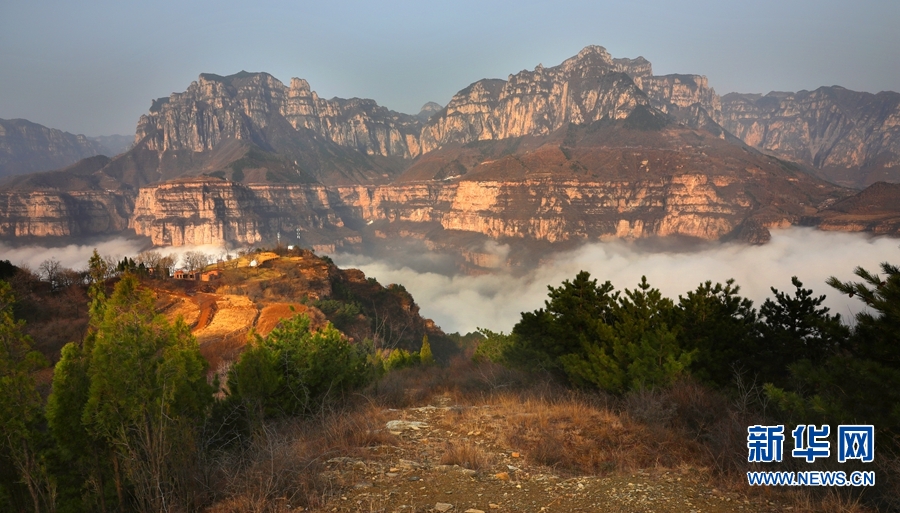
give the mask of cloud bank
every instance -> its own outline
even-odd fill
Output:
[[[127,256],[132,258],[142,251],[152,249],[164,255],[175,255],[178,262],[187,251],[201,251],[213,257],[218,257],[224,255],[228,252],[223,246],[211,245],[172,247],[152,248],[149,239],[143,238],[104,238],[82,244],[72,244],[55,247],[46,247],[34,245],[15,245],[0,241],[0,260],[8,260],[13,264],[21,267],[26,266],[35,271],[43,261],[53,258],[60,262],[63,267],[79,270],[87,268],[89,259],[95,248],[101,256],[109,256],[118,261]],[[231,254],[235,254],[237,250],[231,250]]]
[[[819,231],[808,228],[791,228],[772,232],[772,242],[763,246],[749,246],[737,243],[709,244],[695,251],[656,251],[643,249],[632,243],[618,241],[586,245],[576,250],[557,254],[547,263],[519,277],[498,269],[494,274],[478,276],[454,275],[417,271],[394,260],[376,260],[360,255],[340,254],[333,257],[340,267],[357,267],[383,284],[402,283],[415,298],[423,316],[431,318],[447,332],[470,332],[479,327],[508,332],[519,319],[520,313],[542,307],[547,296],[547,286],[559,286],[563,280],[572,279],[581,270],[586,270],[600,282],[608,280],[619,290],[636,287],[642,275],[646,275],[649,283],[674,300],[706,281],[723,282],[733,277],[741,289],[741,295],[752,299],[757,307],[771,294],[770,287],[792,293],[791,277],[796,276],[817,295],[828,295],[825,304],[847,321],[864,306],[859,301],[842,296],[824,283],[831,275],[845,281],[854,279],[853,270],[859,265],[875,272],[882,261],[900,263],[900,240],[887,238],[873,238],[858,234]]]
[[[705,281],[723,282],[733,277],[741,289],[741,295],[752,299],[757,307],[771,294],[770,287],[792,293],[791,277],[796,276],[817,295],[828,295],[825,304],[847,321],[864,308],[862,302],[842,296],[824,283],[831,275],[845,281],[857,279],[852,272],[858,265],[876,272],[880,263],[886,261],[900,265],[900,240],[888,238],[874,238],[859,234],[817,231],[806,227],[772,231],[772,242],[763,246],[749,246],[738,243],[705,244],[692,250],[667,251],[648,249],[643,245],[620,241],[584,245],[577,250],[555,254],[545,263],[525,273],[513,273],[502,265],[495,266],[491,274],[476,276],[449,273],[451,261],[445,254],[415,253],[403,260],[397,257],[378,259],[363,255],[339,254],[332,257],[340,267],[357,267],[383,284],[401,283],[413,294],[423,316],[431,318],[447,332],[470,332],[480,327],[498,331],[509,331],[520,318],[520,313],[543,307],[548,285],[555,287],[585,269],[600,282],[608,280],[619,290],[636,287],[642,275],[646,275],[650,284],[674,300]],[[150,247],[147,240],[138,238],[116,238],[50,248],[31,245],[16,246],[0,242],[0,258],[36,270],[45,259],[56,258],[65,268],[84,269],[93,250],[119,260],[124,256],[134,256]],[[175,254],[179,259],[187,251],[202,251],[216,258],[229,252],[224,247],[208,245],[155,249],[164,254]],[[496,264],[505,260],[510,247],[490,242],[485,252],[496,256]]]

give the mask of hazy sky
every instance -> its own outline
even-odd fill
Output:
[[[427,100],[445,104],[456,91],[481,78],[505,76],[538,65],[553,66],[590,44],[604,45],[614,57],[647,57],[657,73],[693,73],[707,75],[718,93],[812,89],[824,85],[839,85],[862,91],[900,90],[900,3],[896,0],[759,0],[755,1],[699,0],[676,2],[669,0],[517,2],[470,1],[436,2],[406,1],[374,2],[232,1],[95,1],[0,0],[0,118],[25,118],[44,125],[86,135],[133,134],[138,117],[148,109],[151,99],[182,91],[202,72],[229,74],[242,70],[268,72],[286,83],[293,76],[305,77],[322,97],[368,97],[392,109],[415,114]]]

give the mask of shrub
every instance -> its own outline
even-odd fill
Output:
[[[348,391],[366,384],[373,374],[365,352],[358,346],[350,343],[329,323],[317,332],[310,331],[310,318],[301,314],[283,322],[264,338],[257,336],[251,347],[233,367],[229,374],[228,383],[231,394],[261,416],[294,415],[314,411]]]

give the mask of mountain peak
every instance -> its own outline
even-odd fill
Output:
[[[598,55],[609,58],[610,56],[607,50],[603,46],[595,45],[588,45],[581,50],[575,57],[577,59],[583,59],[587,57],[593,55]]]

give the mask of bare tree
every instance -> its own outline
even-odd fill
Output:
[[[42,280],[46,281],[50,284],[51,290],[56,290],[60,287],[59,276],[62,271],[62,268],[60,262],[54,258],[49,259],[44,261],[39,265],[38,272]]]
[[[161,272],[165,273],[164,276],[168,278],[168,273],[175,265],[177,261],[177,258],[175,254],[169,254],[160,258],[159,265]]]
[[[57,282],[60,288],[64,289],[80,283],[83,284],[86,280],[86,271],[77,271],[67,268],[63,268],[57,275]]]
[[[183,255],[182,259],[186,268],[190,271],[202,270],[209,262],[209,255],[199,251],[188,251]]]
[[[160,264],[160,260],[164,257],[157,251],[151,251],[145,251],[138,254],[135,261],[139,264],[143,263],[146,268],[151,269],[151,268],[155,269]]]

